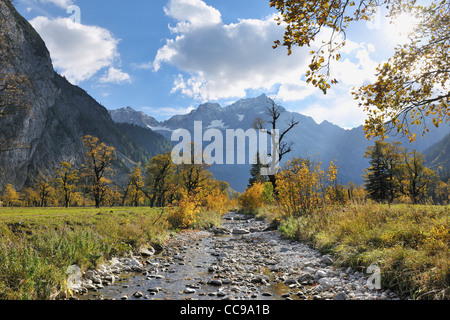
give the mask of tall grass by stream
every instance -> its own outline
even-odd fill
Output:
[[[383,288],[390,288],[403,295],[418,299],[450,299],[450,257],[449,253],[450,239],[450,206],[426,206],[366,204],[362,205],[355,204],[329,210],[325,210],[301,217],[290,217],[281,225],[280,230],[285,236],[310,243],[324,253],[332,253],[340,265],[363,269],[374,263],[381,267]]]
[[[94,268],[114,256],[126,254],[139,248],[144,245],[153,245],[162,243],[168,237],[170,226],[167,221],[167,212],[162,213],[160,209],[141,208],[110,208],[106,209],[80,208],[67,209],[57,208],[34,209],[30,208],[4,208],[0,210],[0,299],[15,300],[19,299],[42,300],[64,298],[67,293],[65,283],[67,276],[66,271],[69,266],[76,265],[83,270]],[[204,215],[204,219],[199,219],[199,227],[214,223],[213,215]],[[220,217],[214,221],[220,221]]]

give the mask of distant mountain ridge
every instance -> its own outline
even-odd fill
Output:
[[[130,107],[126,107],[121,109],[109,111],[109,113],[113,121],[117,123],[126,123],[136,125],[145,128],[154,127],[159,125],[159,122],[154,118],[148,115],[143,112],[136,111]]]
[[[283,112],[279,120],[281,130],[285,129],[287,121],[292,118],[300,123],[287,136],[287,140],[294,142],[293,151],[286,160],[296,157],[308,157],[322,162],[324,167],[332,161],[336,161],[339,167],[339,181],[345,184],[351,181],[360,185],[363,181],[363,170],[368,167],[368,160],[363,157],[367,148],[375,143],[366,139],[362,126],[349,130],[344,129],[327,121],[318,124],[310,117],[294,112],[290,112],[282,108]],[[114,121],[131,123],[148,127],[161,134],[170,140],[173,131],[180,128],[187,129],[193,135],[194,121],[201,121],[203,125],[203,130],[214,128],[223,131],[227,129],[250,129],[256,117],[267,118],[267,108],[273,101],[264,94],[258,97],[240,100],[228,106],[223,107],[216,103],[208,103],[202,104],[196,109],[185,115],[177,115],[165,121],[159,122],[153,118],[140,112],[135,111],[130,107],[123,109],[109,111]],[[217,179],[228,181],[233,189],[243,191],[248,184],[250,165],[212,165],[211,170]],[[409,150],[416,149],[421,152],[443,138],[450,130],[447,126],[432,130],[424,137],[411,144],[406,137],[390,136],[388,140],[401,141]],[[204,147],[209,144],[205,142]]]

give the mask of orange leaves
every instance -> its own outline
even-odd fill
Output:
[[[181,196],[179,200],[175,204],[174,202],[175,208],[169,215],[169,221],[171,225],[177,228],[188,228],[198,220],[198,216],[202,211],[213,212],[221,214],[226,213],[230,204],[230,200],[227,193],[219,189],[219,184],[215,183],[212,180],[209,186],[198,188],[194,194],[194,192],[188,193],[186,189],[180,188],[178,191]]]
[[[209,192],[204,196],[203,197],[202,205],[204,206],[207,211],[211,211],[216,212],[221,214],[225,214],[227,212],[228,208],[230,205],[230,200],[228,195],[223,191],[217,188],[215,188]]]
[[[244,193],[239,196],[238,201],[240,206],[247,212],[251,213],[255,213],[259,209],[263,207],[266,203],[264,195],[264,185],[260,182],[256,182],[253,186],[247,189]]]
[[[299,216],[312,213],[315,210],[331,205],[333,201],[330,196],[332,186],[336,180],[337,174],[337,166],[331,163],[327,173],[321,169],[321,163],[315,163],[308,160],[300,159],[293,159],[284,170],[280,172],[277,176],[278,203],[285,215]]]
[[[227,191],[229,187],[227,183],[216,181],[203,165],[182,165],[177,168],[176,172],[171,173],[172,177],[168,180],[173,180],[175,183],[172,189],[166,191],[166,197],[171,198],[176,198],[173,204],[174,209],[170,214],[168,218],[171,225],[176,228],[189,228],[198,221],[200,216],[204,213],[215,213],[222,214],[226,213],[231,204],[229,196]]]
[[[189,194],[183,190],[182,193],[182,197],[177,204],[178,205],[169,215],[168,219],[170,223],[173,227],[180,228],[187,228],[196,221],[196,215],[200,212],[201,208],[201,204],[200,197],[196,194]]]

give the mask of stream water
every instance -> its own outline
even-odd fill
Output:
[[[113,283],[106,281],[76,298],[83,300],[103,299],[108,300],[139,300],[143,299],[160,300],[224,300],[228,299],[239,300],[263,300],[350,299],[370,300],[375,299],[394,299],[395,295],[388,291],[374,290],[367,287],[367,276],[360,272],[346,268],[335,268],[330,257],[323,256],[315,250],[304,244],[283,239],[277,231],[269,231],[265,222],[230,213],[225,218],[222,228],[209,231],[192,231],[179,233],[175,238],[168,241],[163,251],[149,257],[139,257],[140,272],[123,272],[115,276]]]

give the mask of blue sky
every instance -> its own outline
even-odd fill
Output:
[[[308,48],[296,48],[292,56],[287,56],[285,48],[272,49],[273,41],[281,39],[284,29],[273,21],[277,11],[269,7],[269,0],[136,0],[132,1],[106,0],[16,0],[16,8],[31,23],[44,39],[51,54],[55,69],[75,84],[81,87],[109,110],[130,106],[137,110],[143,111],[159,120],[164,120],[176,114],[185,114],[205,101],[217,102],[224,106],[240,99],[254,97],[264,93],[289,110],[311,116],[319,123],[326,120],[346,128],[351,128],[363,124],[364,114],[350,94],[352,88],[373,81],[376,66],[391,56],[396,43],[402,40],[401,34],[411,22],[407,17],[394,26],[380,13],[377,20],[370,24],[362,22],[348,30],[347,43],[340,62],[334,64],[332,70],[339,81],[326,96],[305,83],[304,73],[310,60]]]

